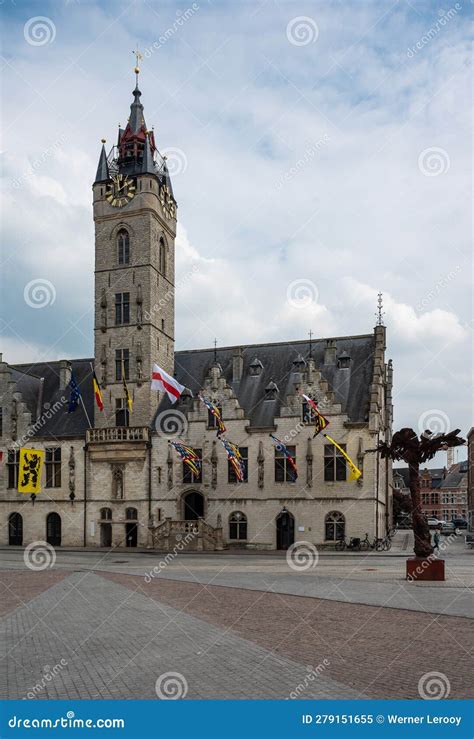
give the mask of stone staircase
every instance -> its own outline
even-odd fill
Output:
[[[200,518],[194,521],[176,520],[167,517],[165,521],[155,526],[149,526],[152,541],[151,545],[153,549],[165,551],[219,551],[224,549],[222,534],[222,528],[215,528],[209,525],[204,519]]]

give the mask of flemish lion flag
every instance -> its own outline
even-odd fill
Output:
[[[346,460],[350,468],[351,472],[349,478],[350,481],[359,479],[361,477],[362,473],[347,454],[336,441],[326,434],[323,435],[327,438],[340,452]]]
[[[45,451],[36,449],[22,448],[19,457],[18,490],[19,493],[39,493],[41,490],[41,474]]]

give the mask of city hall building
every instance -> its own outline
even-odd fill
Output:
[[[365,335],[309,339],[243,346],[236,335],[234,346],[175,352],[175,246],[177,206],[167,165],[145,123],[137,75],[129,119],[108,156],[103,145],[93,188],[93,214],[95,226],[95,305],[94,356],[82,359],[11,365],[6,357],[0,363],[0,442],[1,446],[0,489],[1,545],[23,545],[44,540],[54,546],[141,547],[169,550],[176,546],[209,550],[237,547],[252,549],[287,549],[295,540],[330,546],[341,536],[384,536],[391,519],[391,466],[374,451],[378,441],[390,438],[392,421],[392,364],[386,360],[386,331],[381,321]],[[46,450],[41,492],[35,496],[18,493],[19,450],[24,447]],[[240,448],[245,478],[239,482],[216,432],[216,419],[197,396],[201,394],[220,407],[227,438]],[[156,363],[186,387],[176,405],[150,388],[151,364]],[[300,393],[313,398],[330,424],[326,430],[363,473],[359,480],[351,480],[345,457],[321,432],[315,437],[311,409]],[[182,462],[169,442],[175,440],[193,448],[202,461],[197,476]],[[71,373],[78,385],[83,400],[72,414],[68,412]],[[270,434],[283,441],[297,464],[298,478],[294,480],[286,457],[275,445]],[[91,368],[95,368],[105,408],[102,412],[95,403]],[[124,380],[134,405],[128,407]]]

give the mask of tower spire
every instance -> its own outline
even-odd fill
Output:
[[[102,139],[102,147],[97,170],[96,175],[95,182],[101,182],[105,181],[109,179],[109,171],[107,158],[105,148],[106,139]]]

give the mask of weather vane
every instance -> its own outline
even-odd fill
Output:
[[[138,41],[136,50],[133,50],[132,53],[134,54],[136,61],[136,65],[134,71],[135,71],[137,84],[138,86],[138,76],[140,72],[139,62],[143,57],[141,53],[139,52]]]
[[[383,320],[383,315],[384,317],[385,313],[383,310],[383,296],[382,292],[379,292],[378,295],[378,302],[377,300],[378,307],[376,315],[377,319],[377,325],[381,326],[384,325]]]

